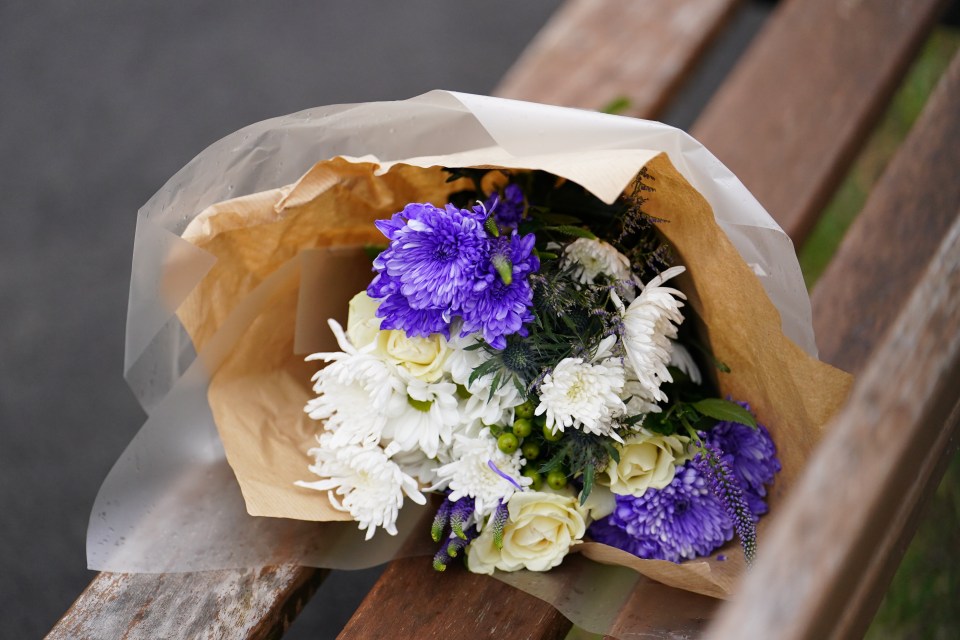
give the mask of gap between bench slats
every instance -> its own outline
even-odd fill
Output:
[[[631,103],[623,114],[646,118],[656,117],[673,96],[700,55],[742,0],[568,0],[537,35],[495,90],[499,96],[588,109],[601,109],[617,97],[627,97]]]
[[[742,586],[737,599],[723,608],[709,637],[718,639],[859,637],[865,631],[917,525],[919,511],[938,483],[957,443],[960,402],[956,387],[960,374],[960,188],[955,171],[960,162],[960,54],[952,62],[908,138],[882,176],[814,295],[818,322],[841,336],[826,346],[826,355],[857,369],[867,366],[846,407],[832,424],[827,437],[769,533],[757,563]],[[853,308],[858,309],[855,321],[845,320]],[[923,256],[936,254],[928,268]],[[846,330],[835,332],[839,322]]]

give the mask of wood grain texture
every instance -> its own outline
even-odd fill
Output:
[[[100,573],[46,637],[50,640],[99,640],[109,638],[123,638],[127,640],[153,640],[160,638],[233,639],[264,640],[280,637],[316,590],[328,571],[290,566],[280,566],[251,570],[219,571],[173,574],[132,574]]]
[[[960,137],[957,132],[960,97],[960,56],[956,57],[917,124],[878,184],[855,226],[881,229],[883,233],[850,236],[838,252],[836,270],[817,287],[815,316],[834,319],[829,331],[842,338],[824,355],[865,368],[845,409],[838,415],[799,485],[780,514],[737,598],[721,611],[709,638],[804,638],[857,637],[866,627],[914,529],[924,499],[932,492],[957,442],[960,399],[960,197],[954,189]],[[892,273],[893,287],[889,292],[876,291],[875,273],[896,250],[906,252],[916,263],[929,263],[918,283],[913,269]],[[930,235],[899,237],[897,229],[883,226],[901,215],[917,227],[932,226]],[[859,319],[867,314],[884,316],[865,333]],[[856,306],[869,295],[886,301],[859,311]],[[947,164],[948,182],[938,173],[939,163]]]
[[[946,1],[940,0],[786,0],[781,3],[694,126],[692,134],[733,171],[799,245],[806,236],[843,176],[867,135],[871,131]]]
[[[589,109],[601,109],[617,97],[627,97],[631,104],[624,114],[655,119],[680,86],[684,77],[741,0],[569,0],[555,14],[528,47],[497,88],[494,94],[504,97]]]
[[[651,581],[641,581],[624,604],[622,611],[614,623],[607,638],[681,638],[700,637],[713,617],[720,604],[719,600],[698,594],[673,588]]]
[[[822,359],[842,369],[854,372],[860,369],[895,317],[892,312],[912,291],[929,259],[960,210],[960,68],[956,58],[949,67],[910,134],[888,166],[883,179],[874,186],[863,211],[853,223],[813,293],[814,327]]]
[[[551,606],[533,596],[513,589],[490,577],[470,573],[456,563],[440,574],[434,571],[429,560],[421,556],[393,561],[388,567],[339,636],[343,640],[374,638],[464,638],[489,639],[522,638],[534,640],[562,637],[570,628],[570,623]]]

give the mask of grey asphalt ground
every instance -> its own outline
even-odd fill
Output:
[[[136,210],[174,173],[207,145],[248,123],[322,104],[406,98],[437,87],[487,94],[561,0],[446,2],[438,0],[323,2],[93,2],[0,0],[0,509],[0,638],[37,638],[45,634],[94,575],[85,566],[84,539],[90,508],[102,479],[145,419],[122,377],[124,323]],[[334,574],[290,631],[289,638],[333,638],[378,573],[374,571]],[[735,32],[665,119],[681,126],[688,124],[763,16],[754,6],[737,18]]]

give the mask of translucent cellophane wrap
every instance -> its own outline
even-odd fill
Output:
[[[816,361],[808,300],[790,240],[735,177],[702,146],[679,130],[657,123],[561,108],[437,91],[406,101],[319,108],[250,126],[212,145],[183,169],[141,210],[138,222],[127,331],[126,374],[149,418],[103,484],[94,508],[88,539],[88,562],[92,569],[131,572],[189,571],[293,563],[335,568],[357,568],[381,563],[399,554],[430,553],[431,547],[407,538],[428,535],[418,524],[426,510],[408,501],[402,510],[398,537],[379,532],[371,542],[318,492],[294,486],[295,480],[310,480],[308,454],[320,425],[303,414],[315,365],[302,360],[307,353],[337,348],[325,322],[330,316],[344,322],[349,298],[368,284],[373,275],[362,245],[384,241],[372,223],[418,201],[442,204],[455,188],[440,167],[497,167],[515,171],[544,170],[581,185],[608,203],[628,189],[643,166],[653,181],[644,206],[688,270],[679,282],[715,355],[733,371],[718,378],[721,394],[748,401],[774,437],[783,466],[769,497],[771,513],[761,521],[760,537],[819,437],[823,426],[847,395],[849,376]],[[502,579],[550,601],[581,626],[602,632],[640,574],[679,588],[726,598],[743,569],[743,557],[734,541],[708,559],[677,564],[644,560],[590,541],[550,574],[513,573]],[[571,597],[570,581],[602,581],[605,585],[603,606],[586,595]]]

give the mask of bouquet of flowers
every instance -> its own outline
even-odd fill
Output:
[[[684,271],[644,210],[644,194],[655,190],[648,172],[642,170],[630,191],[608,206],[578,186],[543,172],[509,173],[483,169],[451,171],[451,181],[464,177],[470,186],[453,194],[444,206],[415,202],[376,224],[387,243],[371,262],[376,276],[350,301],[347,330],[334,320],[328,321],[341,350],[308,356],[330,364],[313,375],[315,396],[305,408],[321,425],[310,471],[323,479],[296,484],[326,492],[333,507],[348,513],[371,538],[379,527],[396,536],[396,518],[406,498],[422,505],[426,491],[442,494],[431,533],[440,546],[433,564],[439,571],[465,551],[471,571],[549,570],[586,536],[645,558],[677,561],[708,555],[737,534],[749,562],[756,545],[755,521],[766,511],[766,488],[780,468],[769,432],[755,421],[747,406],[721,399],[700,371],[695,353],[722,374],[730,370],[709,354],[684,324],[683,293],[667,283]]]
[[[147,422],[108,476],[96,501],[88,537],[89,567],[109,571],[186,571],[292,563],[335,568],[371,566],[405,553],[432,556],[438,570],[463,557],[469,567],[531,590],[580,566],[625,566],[666,584],[718,597],[726,596],[828,420],[845,398],[850,378],[816,360],[806,294],[789,240],[731,173],[690,137],[663,124],[441,91],[406,101],[325,107],[250,126],[213,145],[180,172],[140,211],[127,332],[127,377],[149,415]]]

